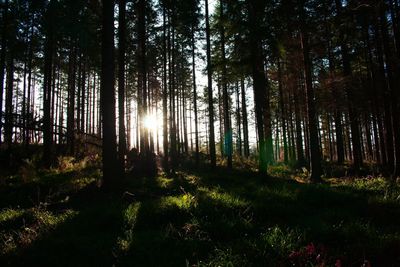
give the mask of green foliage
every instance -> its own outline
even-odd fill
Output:
[[[299,247],[302,241],[304,234],[300,233],[297,229],[292,230],[290,228],[282,230],[279,226],[275,226],[267,229],[261,236],[260,240],[264,248],[264,254],[267,255],[280,256],[278,257],[284,258],[288,255],[294,250]]]
[[[310,266],[323,263],[327,266],[333,266],[338,259],[343,266],[368,260],[372,264],[387,266],[399,262],[397,251],[400,246],[400,232],[397,227],[400,222],[400,203],[393,198],[387,198],[388,184],[384,178],[344,179],[329,179],[326,184],[316,185],[296,182],[287,176],[297,176],[284,166],[277,165],[269,168],[280,178],[267,178],[252,172],[217,170],[210,172],[194,173],[178,172],[173,178],[163,175],[153,178],[127,178],[125,192],[101,193],[95,183],[99,173],[86,165],[86,168],[71,166],[65,170],[55,169],[45,172],[38,171],[36,178],[27,184],[15,176],[6,178],[6,186],[0,194],[0,202],[5,208],[0,212],[1,260],[11,265],[20,261],[27,265],[33,262],[51,265],[67,259],[72,265],[165,266],[284,266],[295,265]],[[36,198],[40,187],[40,198],[32,203],[15,193],[19,191]],[[397,192],[397,185],[391,185],[392,192]],[[66,257],[71,253],[75,253],[73,258]]]
[[[25,209],[6,209],[0,212],[0,224],[3,230],[1,230],[0,235],[1,244],[0,245],[1,255],[16,253],[18,248],[29,247],[34,242],[54,229],[60,224],[77,215],[77,211],[67,210],[56,214],[41,208],[35,208]]]
[[[236,254],[234,254],[230,248],[226,248],[228,249],[215,249],[215,251],[210,261],[206,263],[201,262],[200,261],[198,265],[199,267],[206,266],[222,266],[227,267],[244,266],[248,266],[250,265],[245,259],[242,255]]]

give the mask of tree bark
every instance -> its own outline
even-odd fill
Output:
[[[259,37],[260,35],[258,22],[260,9],[254,1],[247,0],[249,16],[250,43],[251,59],[252,65],[251,67],[252,71],[254,95],[256,120],[258,139],[259,161],[259,171],[266,174],[268,165],[264,127],[264,112],[266,97],[266,82],[264,70],[261,41]]]
[[[125,171],[125,165],[126,143],[125,117],[125,64],[126,42],[126,0],[119,0],[119,15],[118,36],[119,40],[118,61],[118,100],[119,122],[119,136],[118,151],[120,168],[122,173]]]
[[[116,184],[118,176],[118,164],[116,144],[116,125],[115,121],[116,117],[115,110],[115,81],[114,50],[114,0],[103,0],[102,36],[102,51],[101,74],[101,108],[103,137],[102,141],[103,159],[103,186],[107,188],[113,187]]]
[[[305,26],[304,17],[300,23],[301,25],[301,43],[303,55],[304,70],[305,84],[306,102],[308,125],[309,144],[310,164],[310,172],[311,170],[310,180],[313,182],[319,182],[321,179],[322,170],[320,150],[318,136],[318,123],[316,110],[315,105],[315,98],[314,91],[312,83],[312,64],[310,58],[310,52],[308,36],[307,32],[304,28]],[[300,8],[304,8],[304,6]],[[301,12],[305,12],[304,10]]]
[[[216,165],[215,139],[214,128],[214,112],[213,97],[212,78],[212,74],[211,51],[210,31],[209,18],[209,13],[208,0],[205,0],[205,13],[206,27],[207,57],[207,66],[208,88],[207,90],[208,94],[208,98],[209,130],[209,146],[210,160],[211,166],[213,169]]]
[[[229,102],[228,88],[226,79],[227,73],[226,62],[225,39],[225,32],[223,24],[224,16],[224,5],[222,0],[220,0],[220,18],[221,22],[220,29],[221,47],[222,63],[222,71],[221,80],[223,92],[223,97],[224,131],[224,153],[227,158],[227,168],[232,169],[232,139],[232,133]]]

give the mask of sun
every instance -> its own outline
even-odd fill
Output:
[[[161,123],[160,122],[155,114],[149,114],[145,116],[143,120],[143,124],[145,128],[153,132],[155,132],[157,130]]]

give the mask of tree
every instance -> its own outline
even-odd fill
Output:
[[[209,149],[211,166],[214,167],[216,166],[216,156],[215,145],[214,122],[214,112],[213,99],[212,78],[212,74],[211,51],[210,30],[209,17],[209,13],[208,0],[205,0],[205,13],[206,27],[207,57],[207,73],[208,85],[207,89],[208,99],[208,103],[209,125]]]
[[[262,45],[260,38],[260,30],[259,25],[260,13],[263,9],[260,1],[254,1],[248,0],[247,2],[248,8],[249,24],[250,43],[252,71],[256,118],[258,139],[259,159],[259,172],[266,173],[268,164],[267,155],[267,148],[264,124],[264,111],[266,99],[266,83],[263,60]]]
[[[316,111],[315,106],[315,95],[312,83],[312,67],[310,59],[310,55],[309,40],[307,29],[305,27],[306,24],[305,19],[306,13],[303,0],[301,8],[300,21],[300,33],[301,43],[303,54],[304,72],[305,82],[306,104],[307,109],[308,131],[310,142],[309,152],[310,154],[310,166],[311,171],[310,180],[313,182],[319,182],[321,179],[322,170],[321,163],[319,143],[318,136],[318,123]]]
[[[119,45],[118,54],[118,98],[119,120],[119,137],[118,150],[120,166],[122,173],[125,169],[126,140],[125,119],[125,64],[126,42],[126,20],[125,16],[126,10],[126,0],[119,0],[119,14],[118,41]]]
[[[103,159],[103,180],[105,188],[115,185],[119,175],[118,168],[118,163],[116,145],[115,104],[115,90],[114,86],[115,82],[114,51],[114,0],[103,0],[102,15],[102,44],[101,79],[101,107],[102,125],[103,137],[102,141]]]

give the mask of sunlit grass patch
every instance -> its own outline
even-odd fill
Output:
[[[174,182],[175,181],[171,178],[169,178],[162,176],[158,176],[156,179],[157,183],[159,187],[167,189],[167,188],[171,188],[173,186]]]
[[[134,233],[133,233],[140,207],[142,203],[139,202],[128,205],[128,207],[124,210],[123,221],[124,219],[123,234],[122,236],[118,238],[117,243],[117,249],[125,253],[129,250],[131,246],[133,241]]]
[[[0,211],[0,224],[9,220],[15,219],[16,218],[22,215],[25,212],[21,209],[15,209],[7,208]]]
[[[195,196],[189,193],[185,193],[178,196],[169,196],[161,198],[160,203],[161,203],[160,208],[178,207],[179,209],[188,211],[189,210],[196,207],[197,205],[197,200]]]
[[[56,228],[58,225],[75,216],[78,212],[71,210],[66,210],[57,214],[51,212],[40,208],[33,208],[25,210],[10,210],[0,213],[3,215],[0,224],[4,226],[7,224],[7,229],[0,232],[0,240],[2,241],[0,245],[1,254],[6,254],[14,252],[18,247],[28,247],[31,243],[50,231]]]
[[[299,189],[292,186],[286,185],[282,185],[284,186],[263,186],[258,188],[254,193],[255,196],[262,199],[272,199],[277,198],[277,197],[281,199],[294,200],[298,197]]]
[[[388,184],[387,180],[385,178],[381,177],[368,177],[364,178],[359,178],[352,180],[346,179],[343,184],[352,188],[360,190],[371,191],[380,192],[378,191],[383,191],[387,188]]]
[[[250,202],[244,199],[234,195],[224,192],[221,190],[217,188],[213,190],[205,187],[202,187],[198,189],[199,192],[204,194],[204,196],[210,198],[210,201],[215,201],[216,204],[221,204],[227,207],[233,207],[231,208],[242,207],[246,207],[250,205]]]
[[[279,164],[281,165],[272,165],[268,166],[268,171],[269,175],[276,177],[282,178],[286,178],[290,177],[291,174],[293,174],[293,170],[287,165]]]

